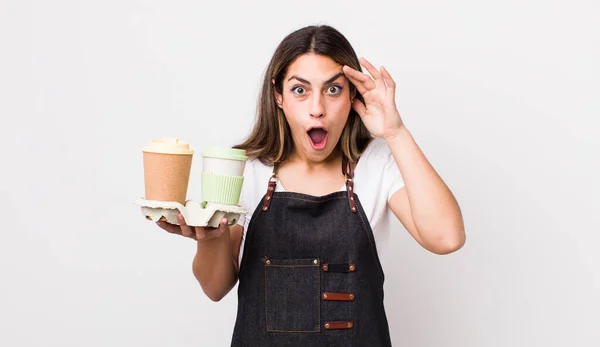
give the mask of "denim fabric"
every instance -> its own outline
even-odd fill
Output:
[[[254,212],[248,228],[240,270],[238,292],[238,311],[231,345],[251,347],[260,346],[345,346],[391,346],[387,319],[383,304],[384,296],[383,289],[384,277],[377,253],[372,232],[357,195],[354,196],[358,209],[357,214],[351,211],[347,193],[342,191],[320,197],[290,192],[274,192],[268,211],[262,211],[262,202]],[[323,271],[321,265],[351,263],[356,265],[355,272],[340,273]],[[355,301],[325,301],[321,299],[322,292],[355,294]],[[333,321],[353,321],[354,327],[350,329],[324,330],[324,323]]]

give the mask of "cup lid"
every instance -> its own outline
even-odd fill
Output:
[[[246,155],[246,151],[241,149],[237,149],[221,147],[206,147],[202,153],[203,157],[207,157],[233,160],[244,161],[248,160],[248,157]]]
[[[171,154],[180,154],[193,155],[195,151],[191,149],[189,143],[183,142],[176,138],[170,138],[166,137],[161,139],[151,141],[144,147],[143,151],[146,152],[158,153]]]

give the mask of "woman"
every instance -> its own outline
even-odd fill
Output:
[[[197,252],[193,264],[193,271],[207,296],[215,301],[221,300],[238,282],[238,313],[232,341],[233,346],[352,346],[391,346],[387,320],[383,303],[384,274],[377,253],[376,235],[386,232],[384,220],[389,208],[419,244],[431,252],[445,254],[459,250],[466,240],[460,209],[451,192],[431,166],[404,125],[395,104],[395,83],[384,67],[378,70],[365,59],[359,60],[350,44],[341,33],[329,26],[309,26],[291,33],[278,46],[266,72],[259,101],[257,122],[249,138],[236,148],[245,149],[250,157],[245,170],[245,182],[240,203],[251,212],[235,226],[229,228],[225,219],[219,228],[192,228],[180,217],[181,226],[158,223],[163,229],[197,240]],[[371,75],[362,73],[361,63]]]

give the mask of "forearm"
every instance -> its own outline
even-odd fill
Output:
[[[199,282],[205,294],[213,301],[218,301],[224,297],[234,286],[237,280],[237,271],[233,259],[232,249],[230,243],[230,232],[228,230],[219,237],[205,241],[197,241],[197,252],[193,262],[193,272],[196,278]]]
[[[463,221],[458,203],[450,190],[431,165],[408,130],[403,126],[396,135],[386,140],[404,181],[409,202],[413,222],[421,240],[430,245],[437,245],[441,243],[455,247],[461,247],[465,240]]]

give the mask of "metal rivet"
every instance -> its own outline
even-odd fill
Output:
[[[353,195],[352,197],[351,195],[350,200],[353,201],[354,199]]]
[[[268,208],[265,206],[263,207],[263,211],[267,211]]]
[[[349,190],[352,190],[354,188],[351,186],[349,186]]]
[[[314,262],[314,264],[318,264],[318,260],[316,259],[312,262]]]
[[[266,262],[267,265],[270,265],[271,263],[270,259],[269,261],[268,259]]]
[[[271,198],[272,197],[268,196],[267,195],[266,200],[270,200]]]
[[[272,191],[273,191],[273,187],[269,187],[269,190]]]
[[[323,299],[327,299],[327,297],[328,297],[326,293],[323,294]]]
[[[354,298],[354,294],[350,294],[349,297],[352,301]]]
[[[349,323],[347,324],[348,328],[352,328],[352,323]]]
[[[355,269],[355,265],[350,265],[349,269],[351,270],[349,271],[354,271]]]
[[[324,271],[328,271],[328,265],[323,265],[323,269]]]
[[[329,329],[330,328],[330,324],[328,323],[326,323],[325,326],[326,329]]]
[[[355,212],[356,212],[356,208],[354,207],[352,207],[352,211]]]

